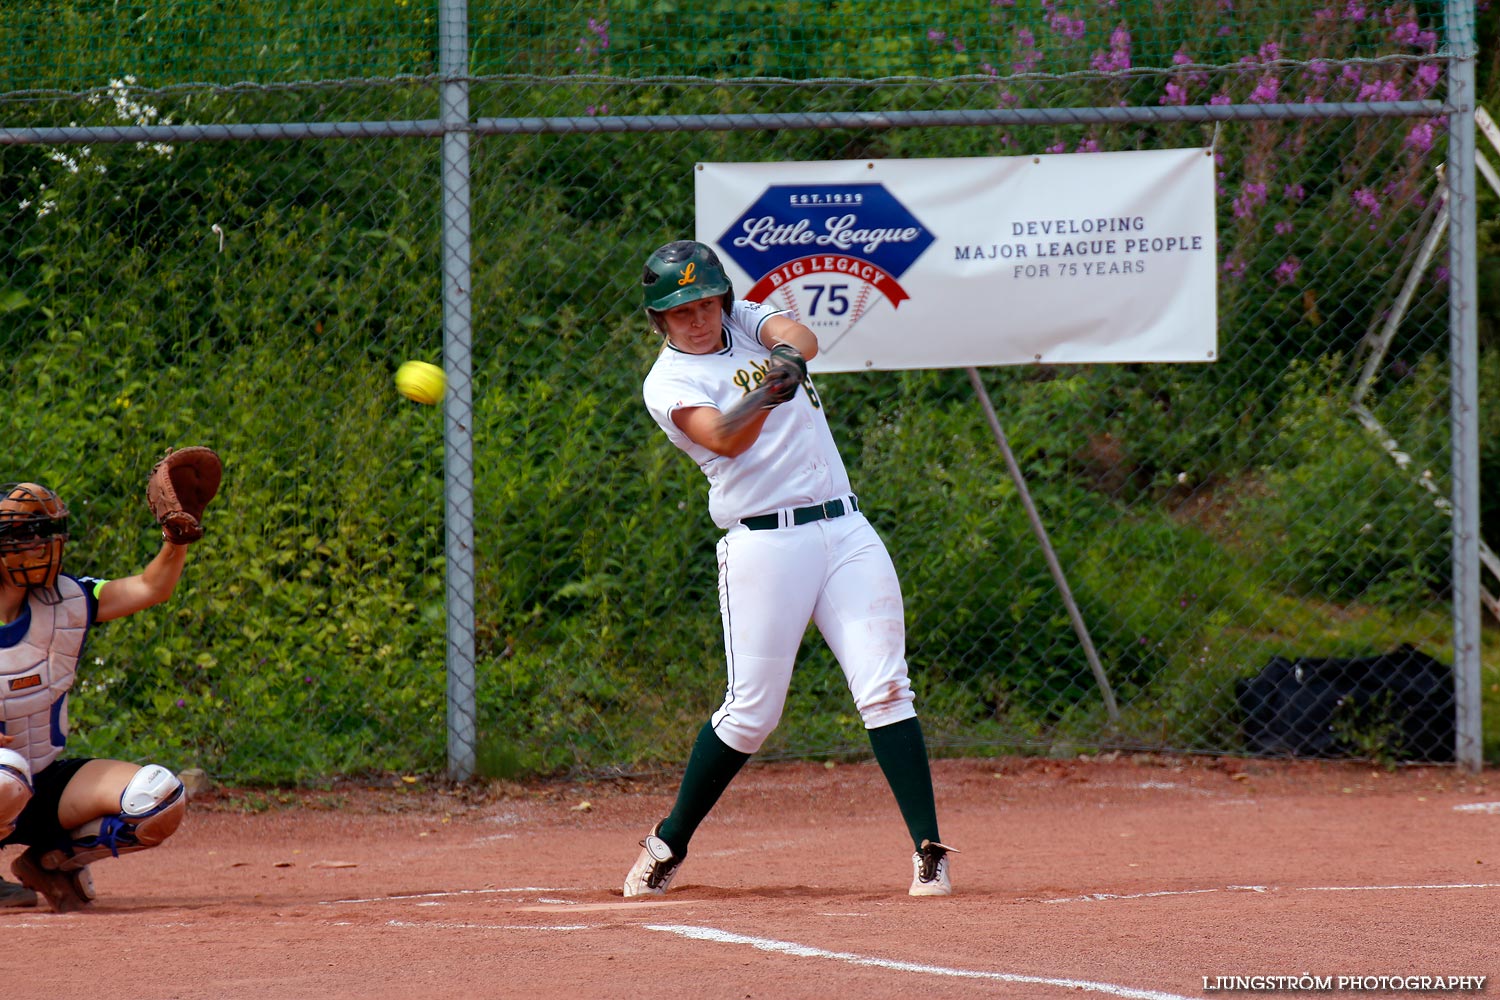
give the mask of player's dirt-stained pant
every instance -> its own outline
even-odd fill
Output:
[[[798,526],[754,531],[736,524],[718,542],[719,590],[729,680],[724,702],[711,719],[715,734],[728,746],[743,753],[756,753],[777,724],[784,706],[797,653],[809,619],[815,623],[842,668],[855,703],[868,730],[916,717],[905,657],[904,613],[898,577],[884,544],[863,514],[857,513]]]

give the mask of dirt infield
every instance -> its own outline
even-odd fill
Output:
[[[99,901],[90,913],[0,910],[2,995],[17,1000],[93,1000],[107,994],[146,998],[384,998],[461,997],[841,998],[1110,996],[1158,1000],[1316,988],[1330,996],[1441,992],[1417,977],[1489,976],[1482,990],[1445,992],[1500,994],[1500,791],[1487,778],[1434,767],[1385,772],[1372,766],[1126,757],[1086,761],[948,760],[934,764],[944,839],[963,851],[954,859],[954,897],[910,899],[910,849],[893,802],[873,764],[767,764],[748,767],[701,830],[674,889],[660,901],[623,900],[619,887],[641,835],[670,806],[671,781],[432,789],[402,781],[305,792],[219,791],[197,797],[184,828],[165,848],[95,865]]]

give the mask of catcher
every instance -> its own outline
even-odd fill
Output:
[[[161,549],[139,575],[107,580],[61,573],[61,563],[69,529],[69,511],[57,494],[43,485],[27,482],[0,485],[0,846],[26,845],[11,869],[21,885],[0,880],[0,906],[30,906],[44,895],[54,911],[69,912],[89,906],[95,896],[89,866],[97,860],[158,846],[178,828],[185,810],[184,786],[168,768],[113,760],[64,757],[68,699],[88,632],[94,624],[126,616],[168,600],[182,575],[188,545],[202,536],[202,511],[218,490],[222,469],[217,455],[207,447],[172,451],[151,471],[147,501],[164,533]]]

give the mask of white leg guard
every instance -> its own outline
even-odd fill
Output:
[[[172,772],[159,765],[147,765],[135,774],[121,794],[121,812],[116,815],[102,817],[69,832],[73,842],[69,849],[48,852],[42,860],[45,868],[62,871],[76,871],[99,859],[143,850],[159,845],[178,828],[185,812],[186,800],[183,784]]]
[[[12,750],[0,748],[0,841],[14,831],[16,822],[22,811],[33,795],[29,763],[25,757]]]

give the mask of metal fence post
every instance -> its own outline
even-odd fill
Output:
[[[1474,27],[1476,14],[1472,0],[1450,0],[1447,6],[1451,60],[1449,74],[1449,138],[1447,172],[1451,218],[1449,246],[1450,282],[1451,387],[1453,498],[1453,602],[1457,762],[1473,772],[1482,766],[1480,655],[1480,621],[1478,541],[1479,481],[1477,308],[1475,120],[1476,91]]]
[[[472,336],[470,287],[471,229],[467,0],[441,0],[440,13],[441,118],[443,123],[441,224],[444,358],[449,387],[445,403],[445,455],[444,468],[446,572],[447,753],[449,778],[462,781],[474,775],[476,760],[476,719],[473,472],[471,357]]]

